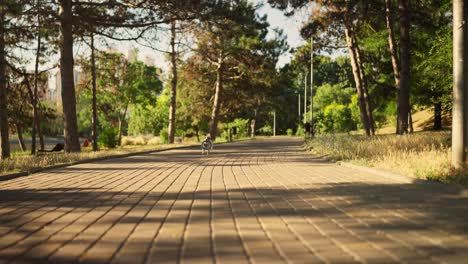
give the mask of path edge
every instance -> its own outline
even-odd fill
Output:
[[[340,166],[341,166],[369,173],[389,179],[392,179],[401,181],[407,183],[412,183],[415,181],[422,180],[424,179],[415,178],[396,173],[382,169],[371,167],[364,166],[353,164],[349,162],[344,162],[343,161],[336,163]]]
[[[72,166],[82,164],[102,161],[112,159],[116,159],[148,154],[155,153],[172,150],[190,148],[198,146],[198,144],[194,144],[192,145],[172,147],[163,149],[150,150],[135,152],[114,155],[102,157],[86,159],[67,163],[60,164],[49,166],[42,168],[38,168],[27,171],[15,173],[7,174],[0,176],[0,182],[11,180],[22,177],[25,177],[42,172]]]

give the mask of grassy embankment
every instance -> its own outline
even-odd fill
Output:
[[[419,131],[415,133],[401,136],[388,134],[389,135],[380,135],[370,138],[364,136],[343,134],[327,135],[321,135],[306,143],[315,155],[325,156],[336,161],[344,161],[359,165],[378,168],[416,178],[463,184],[468,186],[468,168],[458,171],[453,170],[450,165],[451,155],[451,138],[450,131],[435,132],[427,131]],[[416,130],[422,130],[425,128],[415,127]]]

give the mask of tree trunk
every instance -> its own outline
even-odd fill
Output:
[[[352,35],[354,34],[352,27],[348,18],[345,18],[345,32],[348,50],[354,78],[357,92],[358,96],[358,103],[360,111],[361,116],[361,120],[363,124],[364,129],[367,136],[371,136],[371,132],[369,120],[366,109],[366,105],[362,85],[361,75],[359,71],[359,68],[357,60],[355,43],[353,39],[354,39]]]
[[[392,24],[392,12],[391,0],[385,0],[386,10],[386,25],[388,33],[388,44],[389,50],[391,57],[392,66],[393,70],[395,83],[395,87],[399,94],[400,82],[400,73],[401,71],[396,44],[395,37]],[[396,120],[396,134],[398,134],[400,130],[400,126],[398,111],[397,109]]]
[[[251,120],[250,124],[250,128],[251,132],[250,136],[251,138],[255,138],[256,132],[256,117],[255,117]],[[256,113],[256,110],[255,111]]]
[[[247,124],[247,129],[246,127],[247,131],[247,134],[245,135],[249,135],[247,136],[251,135],[251,126],[250,125],[252,121],[252,118],[249,118]]]
[[[120,147],[121,143],[123,130],[123,124],[125,120],[126,114],[128,109],[128,105],[126,105],[123,115],[119,115],[118,126],[118,144]]]
[[[170,43],[171,47],[171,61],[172,71],[171,90],[170,102],[169,113],[169,124],[168,129],[169,143],[172,144],[174,143],[175,133],[176,106],[177,82],[177,65],[176,56],[177,56],[175,48],[176,28],[176,21],[172,19],[171,26],[171,39]]]
[[[45,142],[43,133],[41,124],[42,122],[42,117],[41,110],[39,107],[37,114],[36,126],[37,132],[39,138],[40,150],[44,150],[45,148]]]
[[[399,89],[400,83],[400,64],[397,51],[395,37],[392,25],[391,10],[391,0],[385,0],[386,8],[386,25],[388,33],[388,44],[391,57],[393,71],[394,75],[395,85],[396,89]]]
[[[363,63],[361,59],[360,51],[356,37],[353,31],[354,46],[355,48],[356,59],[360,77],[362,89],[364,100],[366,113],[368,120],[369,124],[369,128],[371,135],[375,135],[374,121],[373,116],[373,112],[368,91],[368,86],[364,71]]]
[[[80,145],[79,141],[76,111],[76,102],[74,82],[74,71],[73,48],[73,25],[72,0],[59,0],[60,8],[59,14],[60,18],[60,30],[61,34],[60,45],[60,65],[62,96],[62,101],[64,120],[65,152],[80,152]]]
[[[10,157],[9,131],[8,123],[7,106],[8,98],[7,100],[6,81],[6,62],[5,39],[5,30],[4,26],[5,16],[5,12],[4,7],[0,6],[0,141],[1,155],[1,159],[5,159]]]
[[[465,79],[468,74],[468,33],[466,21],[468,21],[468,7],[463,0],[453,0],[453,66],[453,98],[452,143],[452,166],[457,169],[462,168],[466,162],[466,148],[468,145],[468,81]]]
[[[409,130],[409,133],[413,133],[414,131],[413,123],[412,112],[411,108],[410,106],[410,111],[408,113]]]
[[[23,136],[23,131],[21,126],[17,124],[16,125],[15,123],[17,132],[19,144],[21,149],[22,152],[23,150],[23,152],[27,150],[27,149]]]
[[[439,101],[434,104],[434,122],[433,129],[436,130],[441,130],[442,128],[442,103]]]
[[[38,90],[39,68],[39,61],[41,45],[41,37],[40,30],[38,30],[36,55],[35,62],[34,81],[33,104],[33,120],[31,136],[32,140],[31,141],[31,155],[35,155],[36,153],[36,139],[37,129],[39,128],[38,119]],[[38,18],[38,26],[40,26],[40,22]]]
[[[93,151],[97,151],[99,150],[98,145],[98,124],[97,103],[97,86],[96,81],[97,77],[96,70],[95,45],[94,47],[94,33],[91,33],[91,64],[92,86],[92,137]]]
[[[401,69],[400,76],[400,87],[399,91],[398,100],[399,134],[408,133],[408,116],[410,109],[410,51],[410,11],[409,0],[399,0],[400,28],[400,53],[401,51],[400,59],[401,57],[400,64]]]
[[[210,135],[213,142],[216,139],[217,135],[217,128],[219,116],[220,108],[220,94],[223,88],[223,54],[221,51],[218,60],[217,74],[216,81],[215,92],[213,105],[211,118],[210,131]]]

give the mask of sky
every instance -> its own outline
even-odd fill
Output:
[[[300,28],[303,22],[307,18],[302,14],[298,14],[291,17],[287,17],[279,10],[273,8],[264,0],[249,0],[256,4],[264,4],[258,11],[259,15],[267,15],[267,19],[270,25],[270,32],[272,33],[274,28],[282,29],[287,36],[288,45],[293,48],[303,45],[304,41],[300,35]],[[169,67],[169,61],[165,60],[165,55],[161,52],[157,52],[149,48],[143,47],[131,42],[121,42],[117,43],[112,43],[112,46],[124,54],[127,54],[128,49],[136,48],[139,50],[138,55],[139,59],[144,61],[145,57],[149,57],[154,58],[155,66],[162,68],[165,72]],[[279,58],[277,67],[281,67],[291,61],[292,56],[289,52]],[[169,50],[168,38],[163,37],[157,47],[163,50]]]
[[[270,25],[270,31],[273,37],[273,29],[276,28],[282,29],[287,37],[287,41],[290,48],[294,48],[302,45],[306,42],[300,37],[300,29],[303,23],[307,19],[307,15],[300,12],[292,17],[286,17],[282,11],[273,8],[264,0],[249,0],[256,4],[263,4],[261,8],[259,8],[258,13],[260,16],[267,15],[267,20]],[[137,44],[133,42],[125,41],[108,41],[111,47],[126,55],[130,49],[138,48],[138,59],[144,61],[150,58],[150,60],[154,62],[155,66],[161,68],[165,73],[170,66],[165,54]],[[83,43],[74,46],[75,57],[82,54],[87,56],[90,50]],[[161,50],[169,50],[169,36],[161,36],[156,46]],[[291,61],[292,55],[288,52],[280,56],[277,66],[279,68]],[[54,75],[58,69],[53,70],[49,80],[50,89],[55,90],[55,79]],[[27,68],[33,69],[33,64],[27,66]],[[58,55],[54,56],[58,62]],[[45,67],[50,67],[50,65],[42,65]],[[106,47],[101,47],[99,48],[103,49]]]

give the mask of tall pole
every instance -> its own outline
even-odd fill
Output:
[[[300,124],[301,121],[301,95],[299,91],[298,93],[298,120]]]
[[[453,3],[453,108],[452,141],[452,166],[458,169],[464,166],[467,158],[465,149],[468,144],[468,81],[464,78],[468,73],[468,31],[467,29],[468,5],[465,5],[464,0],[454,0]]]
[[[97,85],[96,81],[97,77],[96,66],[95,45],[94,40],[95,40],[93,31],[91,33],[91,62],[92,84],[92,147],[93,151],[97,151],[99,150],[98,141],[98,129],[97,96]]]
[[[302,120],[301,119],[301,92],[299,87],[298,92],[298,130],[300,126]],[[300,74],[299,77],[299,86],[300,88],[300,84],[302,80],[302,74]]]
[[[303,120],[304,126],[307,122],[307,113],[306,115],[307,109],[307,80],[308,74],[307,71],[304,77],[304,122]]]
[[[313,59],[314,50],[313,45],[313,38],[311,35],[311,49],[310,68],[311,76],[310,80],[311,84],[310,90],[311,88],[310,101],[310,130],[309,132],[312,137],[314,134],[314,129],[313,110],[313,91],[314,77],[313,68],[314,70]]]
[[[274,111],[273,114],[273,136],[276,136],[276,111]]]

